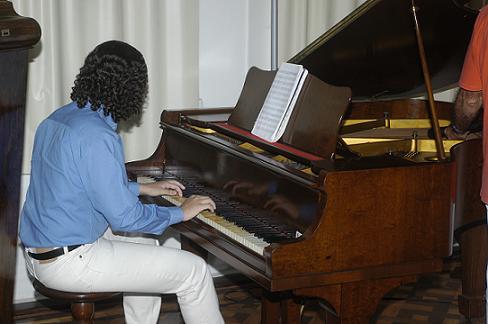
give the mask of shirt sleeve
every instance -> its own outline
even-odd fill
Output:
[[[482,33],[482,23],[483,25],[480,14],[476,21],[474,26],[473,31],[469,45],[466,53],[462,71],[459,82],[459,86],[464,89],[470,91],[481,91],[482,89],[481,72],[480,59],[482,56],[480,52],[480,44]]]
[[[142,204],[134,192],[136,188],[138,193],[140,188],[130,184],[127,179],[124,162],[122,145],[118,135],[114,134],[104,134],[87,141],[86,145],[81,145],[80,152],[81,157],[80,165],[81,179],[95,211],[105,218],[114,231],[138,232],[142,233],[161,234],[168,226],[183,221],[183,213],[180,207],[163,207],[152,204]]]
[[[140,186],[137,182],[133,181],[129,181],[128,184],[128,186],[131,192],[135,195],[139,196],[140,192]]]

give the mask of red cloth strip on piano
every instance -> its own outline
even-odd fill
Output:
[[[251,139],[254,141],[261,142],[279,149],[290,153],[305,159],[312,161],[323,160],[323,157],[317,156],[297,149],[291,146],[276,142],[269,142],[259,137],[254,135],[248,131],[238,127],[231,125],[226,122],[211,123],[221,128],[225,129],[231,132]]]

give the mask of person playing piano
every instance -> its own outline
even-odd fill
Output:
[[[473,135],[470,128],[480,112],[483,102],[488,102],[488,6],[484,6],[480,11],[475,24],[465,59],[459,82],[460,89],[457,96],[454,107],[453,121],[445,130],[446,136],[450,139],[467,139]],[[482,131],[484,160],[482,171],[482,176],[481,199],[488,209],[488,127],[488,112],[485,108],[482,117],[484,126]],[[488,313],[488,302],[487,304],[487,315]]]
[[[170,180],[141,185],[127,180],[122,143],[116,131],[117,123],[140,113],[146,97],[148,80],[146,64],[141,53],[131,45],[118,41],[108,41],[97,46],[87,57],[75,81],[71,96],[72,102],[53,112],[37,129],[33,151],[31,179],[21,217],[19,237],[25,247],[26,263],[30,273],[47,287],[64,291],[88,292],[119,291],[124,292],[124,310],[127,323],[158,323],[161,303],[159,294],[176,293],[185,323],[223,323],[212,278],[207,265],[201,258],[182,250],[158,246],[157,241],[139,233],[160,235],[169,225],[189,220],[205,209],[215,210],[215,203],[206,196],[192,196],[179,207],[164,207],[140,203],[138,195],[156,196],[166,194],[181,196],[184,187],[180,182]],[[121,233],[136,233],[136,235],[121,235]]]

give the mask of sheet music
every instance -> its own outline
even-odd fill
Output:
[[[289,63],[283,63],[280,67],[277,73],[252,130],[251,133],[270,142],[276,142],[283,134],[297,100],[300,91],[308,72],[303,66]]]

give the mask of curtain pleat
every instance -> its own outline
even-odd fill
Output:
[[[149,72],[149,91],[146,107],[139,121],[135,125],[126,123],[120,126],[120,133],[124,141],[126,160],[144,159],[151,154],[157,146],[162,132],[158,126],[162,108],[198,107],[198,0],[144,0],[12,0],[15,9],[21,15],[32,17],[41,25],[42,33],[41,41],[31,52],[31,61],[29,68],[23,171],[24,175],[30,173],[31,152],[35,130],[41,121],[57,108],[69,102],[69,97],[74,80],[87,54],[98,44],[106,40],[115,39],[125,41],[139,49],[145,57]]]
[[[137,47],[145,56],[149,71],[149,91],[146,107],[139,121],[121,124],[119,129],[125,145],[126,160],[144,159],[153,152],[159,142],[161,131],[158,127],[161,109],[175,109],[185,107],[198,107],[199,83],[199,5],[205,5],[205,1],[189,0],[11,0],[19,14],[35,18],[42,27],[42,39],[31,52],[31,62],[29,72],[23,170],[24,175],[30,173],[30,161],[34,134],[38,124],[58,107],[69,102],[69,96],[74,79],[88,52],[101,42],[111,39],[123,40]],[[279,34],[278,62],[286,61],[362,3],[365,0],[279,0]],[[269,47],[256,46],[260,48],[242,48],[248,53],[249,61],[262,61],[261,57],[269,57]],[[250,12],[246,15],[250,35],[254,34],[255,19],[269,19],[270,15]],[[249,9],[263,10],[263,6],[250,1]],[[243,41],[242,46],[256,43]],[[221,60],[233,60],[225,57]]]

